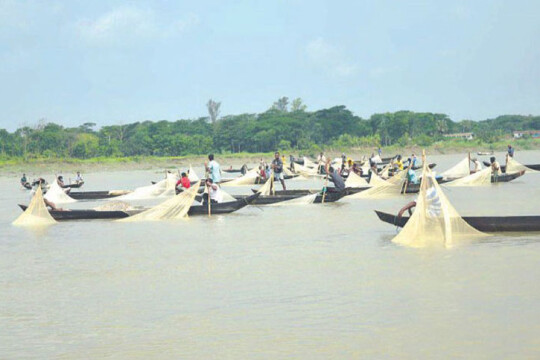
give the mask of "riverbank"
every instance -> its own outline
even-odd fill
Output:
[[[105,157],[86,159],[37,158],[25,160],[21,158],[0,159],[0,175],[6,176],[19,175],[24,172],[29,176],[37,176],[43,173],[72,173],[79,171],[84,173],[95,172],[104,172],[114,170],[153,170],[187,168],[190,164],[195,167],[202,166],[207,159],[207,155],[192,155],[188,156],[168,157],[146,156],[124,157]],[[381,148],[383,156],[392,156],[400,153],[406,156],[413,153],[420,155],[424,148],[428,155],[470,153],[474,156],[478,152],[502,152],[506,151],[507,142],[501,142],[493,144],[480,144],[475,142],[461,141],[444,141],[426,147],[418,146],[403,146],[395,145]],[[267,161],[273,158],[273,152],[267,153],[250,153],[216,154],[216,158],[225,170],[231,166],[236,168],[246,164],[257,164],[261,158]],[[338,157],[343,153],[354,159],[360,159],[364,156],[368,156],[378,149],[371,147],[356,148],[324,149],[325,154],[330,157]],[[518,153],[519,151],[540,149],[540,140],[529,140],[515,140],[512,143]],[[289,154],[314,157],[319,153],[319,147],[308,150],[289,150],[281,152],[288,158]]]

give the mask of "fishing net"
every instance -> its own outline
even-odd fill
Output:
[[[189,170],[188,173],[188,177],[189,181],[193,183],[193,182],[197,181],[201,180],[200,179],[190,164]]]
[[[309,168],[316,168],[318,166],[317,164],[306,157],[303,157],[304,163],[304,165],[302,166]]]
[[[372,187],[364,191],[349,196],[347,197],[353,199],[374,198],[374,199],[381,198],[385,198],[394,197],[404,193],[405,181],[406,181],[405,170],[393,176],[390,180],[384,180],[377,175],[372,173],[371,179],[369,185],[373,186]]]
[[[316,193],[314,194],[310,194],[296,198],[289,200],[267,205],[268,206],[279,206],[300,205],[304,205],[313,204],[318,194]]]
[[[57,181],[53,181],[49,188],[44,196],[45,199],[55,204],[63,204],[72,203],[77,201],[66,194],[62,188],[58,185]]]
[[[269,181],[268,179],[265,183],[258,191],[261,195],[271,195],[273,192],[275,195],[274,179],[274,175],[273,171],[271,171]]]
[[[133,192],[114,198],[115,201],[134,200],[141,200],[157,198],[162,197],[173,197],[176,193],[176,188],[177,176],[171,173],[167,173],[167,178],[156,183],[152,185],[136,188]]]
[[[124,211],[133,210],[134,208],[128,203],[120,201],[116,201],[112,202],[106,203],[105,204],[92,208],[97,211]]]
[[[216,195],[216,199],[219,203],[235,201],[238,200],[224,190],[222,189],[224,188],[218,186],[218,192]],[[203,193],[204,194],[208,194],[208,187],[205,186]]]
[[[255,184],[258,177],[259,177],[258,168],[253,168],[255,169],[250,170],[244,175],[227,182],[222,185],[226,186],[236,186],[251,185]]]
[[[452,181],[444,184],[446,186],[483,186],[491,184],[491,168],[485,168],[485,169],[461,178]]]
[[[434,175],[427,166],[424,166],[423,176],[418,197],[416,201],[416,207],[413,214],[400,232],[392,241],[396,243],[408,246],[415,247],[443,246],[447,248],[460,243],[467,242],[479,237],[487,235],[475,229],[465,222],[446,197],[437,182]]]
[[[122,219],[116,220],[119,221],[129,222],[138,221],[152,221],[165,220],[180,219],[186,217],[190,208],[194,201],[201,183],[198,182],[188,189],[156,206],[135,215]]]
[[[465,157],[465,158],[458,163],[458,164],[440,174],[444,179],[456,179],[465,177],[469,175],[470,175],[469,157]]]
[[[50,214],[46,207],[43,197],[41,186],[38,187],[28,207],[12,224],[18,226],[41,226],[50,225],[56,223],[56,222]]]
[[[318,169],[317,167],[312,168],[304,166],[297,164],[295,164],[295,171],[306,178],[315,177],[323,177],[326,175],[319,174]]]
[[[352,171],[350,171],[348,176],[345,182],[345,187],[351,188],[362,187],[366,187],[370,186],[365,179],[364,179]]]
[[[288,176],[294,176],[295,174],[289,169],[284,166],[283,169],[283,173]]]
[[[531,169],[524,165],[518,162],[511,157],[507,157],[506,172],[508,174],[524,171],[531,173],[535,173],[539,171]]]

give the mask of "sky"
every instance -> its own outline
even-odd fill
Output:
[[[293,0],[207,1],[44,1],[0,0],[0,127],[12,131],[21,126],[35,124],[42,118],[68,127],[92,121],[99,125],[124,124],[137,121],[191,119],[207,116],[206,103],[210,98],[221,102],[221,115],[265,112],[278,97],[301,98],[311,111],[343,104],[357,115],[366,118],[375,113],[404,110],[446,113],[454,120],[481,120],[505,114],[540,115],[540,1],[455,0],[451,1],[354,0],[350,1]]]

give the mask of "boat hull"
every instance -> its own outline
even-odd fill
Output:
[[[479,231],[488,232],[535,232],[540,231],[540,216],[506,216],[502,217],[494,216],[490,216],[488,217],[462,217],[467,223]],[[403,228],[409,219],[409,217],[405,216],[399,218],[395,215],[375,210],[377,215],[381,221]]]

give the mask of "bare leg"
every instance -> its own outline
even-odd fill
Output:
[[[285,181],[282,179],[280,179],[281,185],[282,183],[283,190],[286,190]]]

